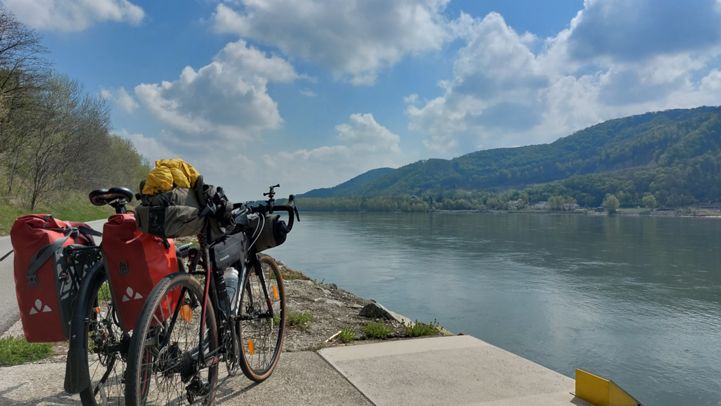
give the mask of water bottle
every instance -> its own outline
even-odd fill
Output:
[[[238,283],[239,274],[238,270],[233,267],[227,267],[224,272],[224,279],[226,287],[226,291],[230,302],[230,306],[232,314],[235,314],[238,300],[238,292],[239,294]]]

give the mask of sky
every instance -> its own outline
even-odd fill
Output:
[[[255,199],[271,184],[281,183],[280,194],[301,193],[314,188],[332,186],[375,167],[397,167],[426,158],[449,158],[482,149],[546,143],[605,120],[651,111],[721,104],[721,0],[495,0],[34,0],[0,0],[20,21],[39,32],[55,70],[81,83],[88,94],[104,98],[111,107],[112,132],[130,140],[148,161],[181,156],[199,169],[208,183],[222,185],[236,201]]]

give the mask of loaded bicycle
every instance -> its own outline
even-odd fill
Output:
[[[68,393],[79,393],[83,405],[119,405],[124,403],[123,394],[123,376],[125,369],[125,360],[130,341],[130,335],[122,330],[118,318],[117,309],[112,299],[101,247],[84,247],[72,246],[65,249],[65,259],[75,262],[68,267],[75,268],[77,276],[82,276],[79,286],[71,323],[68,355],[66,365],[65,388]],[[116,214],[127,213],[126,205],[132,200],[133,193],[126,188],[96,189],[88,195],[91,203],[98,206],[109,205],[114,208]],[[77,268],[83,264],[83,259],[86,267],[85,272],[79,273]]]
[[[209,404],[214,403],[220,363],[224,364],[229,375],[235,375],[240,370],[253,381],[260,382],[270,377],[279,360],[284,338],[286,299],[282,276],[276,262],[259,252],[283,243],[299,216],[292,194],[283,205],[275,204],[275,184],[265,194],[267,200],[261,203],[233,204],[225,232],[218,235],[211,222],[206,222],[198,236],[198,244],[188,250],[187,266],[159,281],[146,300],[135,327],[128,352],[125,382],[125,397],[127,404],[175,404],[187,402]],[[280,220],[279,212],[287,212],[288,222]]]

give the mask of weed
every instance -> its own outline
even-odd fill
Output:
[[[9,337],[5,338],[0,338],[0,366],[12,366],[43,359],[52,354],[52,345],[45,343],[28,343],[25,339],[17,337]]]
[[[287,317],[288,324],[293,327],[303,330],[307,330],[311,321],[313,320],[313,315],[309,312],[306,311],[300,312],[289,311]]]
[[[106,282],[104,282],[98,291],[98,296],[97,298],[99,302],[107,302],[111,300],[111,293],[109,284]]]
[[[384,339],[390,336],[393,331],[391,328],[384,324],[376,322],[368,322],[364,327],[363,331],[366,337],[371,338]]]
[[[343,328],[340,333],[338,337],[341,342],[346,343],[352,342],[355,338],[356,337],[356,333],[352,330],[348,328]]]
[[[407,336],[412,337],[418,337],[425,336],[438,335],[440,331],[440,326],[435,319],[432,323],[424,323],[416,321],[413,325],[409,326],[405,326],[405,332]]]

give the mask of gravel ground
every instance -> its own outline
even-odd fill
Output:
[[[332,284],[321,283],[310,279],[302,273],[290,268],[278,261],[284,278],[287,301],[287,326],[284,350],[290,352],[314,350],[337,345],[346,345],[337,338],[329,339],[344,328],[355,332],[355,338],[352,343],[365,343],[379,340],[368,340],[363,333],[364,326],[370,322],[376,322],[384,324],[390,328],[391,332],[388,339],[403,338],[406,334],[404,323],[409,325],[410,321],[399,315],[393,314],[395,319],[369,318],[358,315],[361,309],[373,301],[359,297]],[[37,363],[53,363],[64,362],[68,346],[66,342],[54,344],[54,352],[52,356]],[[303,326],[293,325],[288,320],[301,313],[309,313],[312,319]],[[22,336],[22,327],[19,320],[1,336]],[[439,334],[449,334],[445,330]]]

